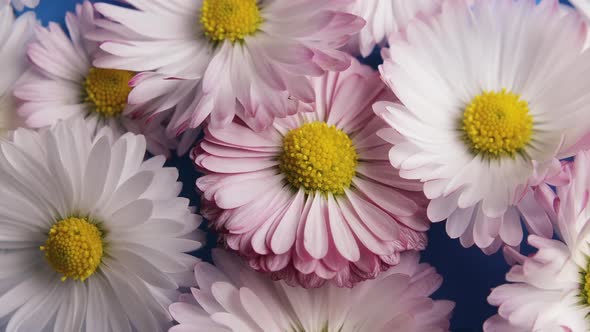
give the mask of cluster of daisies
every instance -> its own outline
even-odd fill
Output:
[[[118,331],[223,332],[448,332],[454,303],[430,298],[443,282],[432,266],[420,262],[419,251],[426,248],[430,223],[445,221],[447,234],[465,247],[476,246],[488,254],[502,250],[511,267],[506,283],[492,290],[488,300],[499,312],[484,323],[484,332],[588,332],[590,328],[590,52],[586,50],[590,4],[581,0],[577,10],[553,0],[365,0],[127,0],[121,5],[85,1],[65,16],[65,28],[54,22],[42,27],[31,10],[16,16],[24,7],[36,7],[38,0],[0,0],[0,330],[11,332]],[[201,200],[199,210],[182,197],[177,168],[164,166],[171,154],[189,154],[200,176],[195,184]],[[191,255],[204,244],[201,215],[220,241],[211,265]],[[383,61],[378,72],[356,60],[369,54],[379,45]],[[519,253],[526,227],[529,245],[539,250],[529,257]]]

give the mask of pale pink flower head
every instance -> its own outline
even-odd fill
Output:
[[[275,117],[283,118],[297,111],[296,101],[310,102],[315,99],[314,90],[305,75],[320,77],[327,71],[342,71],[350,66],[351,56],[339,50],[365,23],[360,17],[337,10],[353,0],[187,0],[173,1],[149,0],[127,0],[133,9],[101,3],[95,5],[98,10],[116,23],[105,25],[94,37],[105,42],[100,47],[109,54],[94,61],[97,66],[144,72],[136,82],[131,97],[132,102],[149,106],[144,113],[153,114],[164,111],[171,105],[182,104],[174,110],[180,113],[168,127],[174,132],[197,127],[207,119],[212,126],[219,127],[229,124],[236,114],[257,131],[270,126]]]
[[[529,232],[551,238],[552,230],[549,218],[534,198],[539,186],[556,180],[561,170],[560,159],[574,155],[579,149],[578,141],[590,131],[590,96],[584,87],[590,86],[590,52],[582,53],[588,26],[577,13],[560,5],[557,0],[544,0],[538,4],[533,0],[512,1],[496,0],[445,0],[439,14],[413,21],[406,29],[406,33],[390,40],[390,49],[383,52],[385,61],[380,70],[383,78],[403,104],[379,104],[374,110],[404,137],[391,151],[390,160],[404,178],[419,180],[424,183],[424,193],[429,198],[428,217],[433,222],[447,221],[447,232],[451,238],[459,238],[464,247],[476,245],[488,253],[495,252],[504,244],[519,246],[523,236],[522,218]]]
[[[355,53],[359,53],[366,58],[377,45],[384,46],[389,38],[398,33],[403,32],[407,24],[420,15],[432,15],[440,6],[442,0],[356,0],[347,8],[350,12],[363,18],[366,22],[366,24],[357,36],[350,41],[349,48]]]
[[[27,128],[42,128],[54,124],[59,120],[74,117],[84,117],[91,131],[97,132],[104,126],[112,127],[114,135],[119,136],[128,131],[145,135],[148,142],[148,150],[154,154],[168,154],[169,149],[175,143],[165,136],[164,126],[160,123],[163,117],[149,120],[137,118],[137,107],[127,103],[128,94],[132,89],[128,83],[136,73],[128,71],[92,67],[92,61],[99,51],[98,43],[85,38],[105,19],[100,18],[89,1],[76,6],[75,13],[66,13],[66,24],[69,34],[65,33],[57,23],[50,22],[47,28],[38,26],[36,30],[37,41],[29,45],[28,55],[32,64],[15,89],[14,94],[22,101],[18,109],[19,115],[23,117]]]
[[[264,275],[254,272],[236,257],[220,250],[212,252],[215,266],[205,263],[199,263],[194,270],[198,288],[191,288],[192,294],[181,295],[181,301],[170,305],[170,313],[179,324],[171,328],[168,332],[219,332],[223,331],[240,332],[302,331],[315,332],[353,332],[360,331],[383,332],[449,332],[449,320],[455,303],[444,300],[432,300],[429,296],[440,287],[442,280],[433,267],[419,262],[419,254],[415,252],[401,254],[400,264],[373,280],[362,282],[352,289],[343,289],[328,285],[315,289],[294,288],[281,281],[272,281]]]
[[[569,332],[586,332],[590,330],[590,322],[588,318],[590,310],[590,208],[588,204],[590,196],[590,151],[584,151],[577,154],[573,163],[567,165],[565,170],[570,180],[568,184],[557,188],[557,194],[548,191],[543,197],[550,209],[549,213],[554,221],[558,239],[554,240],[531,235],[528,243],[539,250],[533,255],[527,258],[508,248],[507,253],[516,263],[505,278],[511,283],[494,288],[488,299],[489,303],[499,307],[498,315],[491,318],[484,324],[484,332],[554,332],[558,331]]]
[[[376,100],[394,100],[374,70],[355,61],[347,71],[340,73],[332,72],[312,80],[316,96],[313,112],[302,112],[284,119],[277,119],[271,128],[258,133],[240,123],[232,123],[223,128],[209,127],[205,130],[205,138],[192,153],[196,165],[207,174],[197,180],[197,186],[203,193],[203,210],[231,249],[238,251],[249,260],[251,266],[258,270],[272,273],[274,277],[311,287],[321,286],[328,279],[340,286],[351,287],[355,282],[375,277],[382,271],[399,262],[400,252],[423,249],[426,244],[425,230],[429,227],[425,213],[426,202],[419,182],[401,179],[386,157],[392,145],[377,137],[376,132],[386,127],[385,123],[371,112],[371,106]],[[385,132],[389,137],[397,137],[397,133],[390,129]]]

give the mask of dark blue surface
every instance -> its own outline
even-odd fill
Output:
[[[452,321],[452,332],[472,332],[481,331],[481,327],[484,321],[495,313],[496,309],[488,305],[486,301],[490,289],[504,282],[504,276],[508,269],[501,254],[486,256],[477,248],[463,249],[458,241],[449,239],[445,232],[444,223],[434,224],[429,233],[430,244],[428,248],[423,254],[423,260],[434,265],[444,278],[444,283],[440,290],[434,295],[437,298],[454,300],[457,304]],[[76,3],[82,2],[75,0],[41,0],[41,4],[34,10],[45,25],[50,21],[62,23],[66,11],[72,11]],[[191,161],[186,158],[175,158],[169,161],[167,165],[179,168],[181,180],[184,184],[182,195],[191,199],[194,205],[198,205],[198,196],[194,184],[198,174],[193,169]],[[210,249],[216,245],[216,237],[211,233],[208,237],[208,247],[198,252],[198,256],[206,260],[210,260]],[[380,63],[379,53],[375,52],[365,62],[375,67]],[[104,2],[117,3],[113,0]]]

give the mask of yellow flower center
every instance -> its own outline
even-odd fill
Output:
[[[505,157],[514,157],[516,153],[520,153],[531,140],[533,128],[533,119],[529,112],[528,102],[522,100],[519,95],[503,90],[499,92],[484,92],[473,99],[464,112],[462,120],[462,129],[466,143],[475,154],[482,154],[489,158],[494,159]]]
[[[71,217],[62,220],[53,225],[49,232],[45,245],[40,247],[50,265],[59,273],[63,275],[62,282],[69,278],[83,281],[94,273],[100,264],[103,256],[103,246],[102,233],[96,225],[89,222],[87,218],[81,218]]]
[[[84,82],[84,102],[90,106],[93,111],[105,117],[117,117],[122,113],[127,105],[128,96],[132,89],[129,85],[129,81],[131,80],[135,73],[130,71],[98,68],[92,67]]]
[[[587,267],[587,270],[583,270],[580,272],[582,279],[581,277],[580,290],[580,297],[582,298],[582,302],[581,304],[588,306],[590,306],[590,261]]]
[[[200,19],[204,33],[212,42],[219,42],[227,39],[232,42],[241,41],[247,36],[253,34],[257,31],[263,20],[256,0],[203,0]]]
[[[345,189],[349,187],[356,170],[358,157],[352,141],[348,135],[334,126],[330,126],[323,122],[311,122],[304,125],[287,133],[283,140],[283,150],[279,158],[279,167],[289,184],[295,188],[303,188],[307,194],[318,191],[324,193],[343,194]]]

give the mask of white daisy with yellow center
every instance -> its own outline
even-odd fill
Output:
[[[534,1],[467,0],[453,1],[442,1],[442,11],[427,20],[416,20],[408,26],[404,37],[392,39],[390,49],[384,51],[385,62],[380,68],[382,77],[404,104],[381,103],[374,106],[375,111],[403,136],[403,141],[390,152],[390,160],[404,178],[422,180],[426,196],[431,199],[427,214],[432,222],[447,220],[447,233],[467,247],[475,244],[487,253],[495,252],[502,244],[518,246],[523,236],[521,216],[532,233],[551,238],[552,226],[547,215],[534,199],[534,188],[544,182],[556,183],[560,169],[559,159],[573,155],[583,145],[576,145],[590,129],[590,96],[581,87],[590,84],[589,54],[582,52],[586,35],[586,24],[579,15],[551,0],[545,0],[536,5]]]
[[[0,319],[2,330],[7,332],[52,331],[165,331],[173,322],[166,309],[177,296],[176,291],[190,273],[197,259],[185,253],[200,248],[202,237],[198,229],[201,218],[191,212],[187,199],[177,197],[181,187],[176,169],[163,167],[165,160],[162,156],[143,161],[146,145],[144,137],[128,133],[115,140],[111,129],[105,128],[95,137],[81,117],[59,122],[51,128],[37,132],[26,129],[15,130],[13,142],[0,142],[0,188],[0,266],[4,267],[0,275]]]
[[[170,134],[177,134],[191,128],[196,128],[206,121],[212,126],[222,127],[238,116],[257,132],[270,127],[275,118],[283,118],[297,112],[297,101],[310,102],[314,99],[314,91],[307,76],[320,76],[329,71],[343,71],[351,65],[351,56],[340,49],[365,23],[357,16],[344,12],[344,7],[353,0],[275,0],[209,0],[175,1],[163,6],[156,0],[130,1],[131,9],[101,2],[96,4],[97,10],[116,24],[103,25],[92,38],[104,42],[100,47],[104,52],[93,62],[97,67],[124,69],[144,73],[129,96],[133,104],[142,105],[141,111],[146,115],[157,114],[175,105],[174,116],[168,127]]]
[[[91,130],[96,132],[107,126],[113,129],[116,136],[120,136],[126,132],[132,132],[145,135],[148,142],[148,150],[153,154],[168,154],[170,149],[176,147],[176,140],[166,137],[162,122],[167,118],[160,116],[152,118],[149,122],[137,115],[137,107],[128,103],[128,97],[132,90],[133,80],[136,73],[132,71],[94,67],[92,63],[98,51],[99,42],[87,39],[95,30],[100,19],[89,1],[77,5],[75,13],[67,13],[69,37],[56,23],[50,23],[48,28],[40,28],[36,31],[38,42],[32,43],[27,52],[32,64],[28,72],[15,88],[14,94],[22,101],[19,107],[19,113],[28,127],[39,128],[50,126],[59,120],[75,117],[84,117]]]

